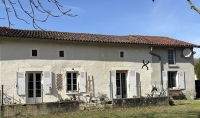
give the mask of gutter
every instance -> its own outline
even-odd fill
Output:
[[[163,82],[162,79],[164,79],[162,78],[162,61],[161,61],[161,56],[154,53],[153,53],[153,47],[150,47],[150,52],[149,52],[150,54],[159,58],[159,63],[160,63],[160,78],[161,78],[161,82],[163,86]],[[160,90],[163,91],[163,90]],[[163,88],[162,89],[163,89]]]
[[[150,47],[151,49],[149,53],[152,55],[157,56],[161,62],[161,56],[158,55],[152,52],[153,48],[154,47]]]

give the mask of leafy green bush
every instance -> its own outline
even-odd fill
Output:
[[[198,79],[199,81],[200,79],[200,60],[199,62],[195,64],[195,72],[196,76]]]

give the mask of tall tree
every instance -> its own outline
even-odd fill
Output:
[[[0,16],[0,20],[2,19],[6,19],[8,21],[9,27],[12,25],[13,25],[11,18],[10,19],[11,12],[13,12],[15,16],[18,20],[21,20],[28,24],[30,24],[31,23],[35,29],[43,29],[37,24],[40,22],[46,22],[49,17],[49,16],[56,17],[60,17],[66,15],[72,17],[74,17],[78,15],[70,14],[71,9],[64,11],[62,10],[63,6],[60,4],[59,4],[58,0],[0,0],[3,4],[5,9],[6,15],[6,17],[4,17]],[[17,9],[19,9],[15,6],[18,5],[23,12],[30,18],[31,18],[31,22],[30,22],[26,19],[25,18],[18,15]],[[57,14],[53,14],[50,9],[45,8],[44,5],[47,6],[51,4],[54,4],[56,9],[60,12]],[[46,17],[43,19],[39,19],[41,18],[36,17],[36,12],[39,12],[45,15]],[[22,3],[26,2],[27,4],[25,5]],[[29,9],[28,10],[26,9],[25,8],[25,7]]]
[[[196,76],[198,79],[199,81],[200,79],[200,58],[198,59],[196,59],[195,64],[195,72]]]

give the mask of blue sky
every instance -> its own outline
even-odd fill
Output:
[[[153,3],[152,0],[90,0],[86,0],[82,1],[78,0],[59,0],[62,5],[64,6],[63,10],[72,9],[72,13],[79,15],[76,17],[71,17],[65,16],[58,18],[54,18],[50,17],[47,22],[43,23],[38,23],[41,27],[47,30],[60,31],[69,32],[92,33],[97,34],[120,35],[142,35],[161,36],[165,36],[184,41],[200,45],[200,15],[195,11],[190,9],[190,5],[188,4],[187,0],[156,0]],[[22,21],[18,20],[13,16],[11,16],[11,20],[13,24],[12,28],[27,29],[34,29],[31,24],[27,24]],[[59,13],[53,5],[54,4],[43,3],[45,8],[52,10],[53,13]],[[17,11],[19,16],[24,17],[30,22],[32,21],[20,10],[19,6],[16,5]],[[0,17],[6,17],[5,11],[2,3],[0,3]],[[0,26],[8,26],[7,20],[0,20]],[[200,0],[191,0],[195,5],[200,8]],[[194,49],[197,53],[193,57],[200,57],[200,49],[196,48]],[[36,16],[39,18],[44,18],[44,15],[42,13],[36,12]],[[25,9],[30,10],[29,5],[23,1],[23,5],[25,5]]]

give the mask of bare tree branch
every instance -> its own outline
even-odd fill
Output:
[[[187,0],[189,3],[191,7],[191,9],[195,10],[196,11],[200,14],[200,10],[197,8],[195,6],[190,0]]]
[[[7,17],[9,24],[9,28],[11,24],[12,25],[13,25],[10,20],[10,14],[9,16],[10,9],[11,8],[7,7],[7,5],[5,1],[6,0],[2,0],[3,3],[6,11]]]
[[[192,9],[199,13],[200,15],[200,10],[196,7],[195,6],[191,1],[192,0],[187,0],[189,3],[191,7],[191,9]],[[154,2],[156,0],[151,0]]]
[[[26,22],[26,20],[19,17],[15,9],[14,4],[17,4],[10,1],[12,0],[8,0],[12,7],[15,14],[15,16],[16,18],[25,22],[28,24],[29,24],[27,20]]]
[[[24,18],[19,16],[15,6],[16,4],[19,5],[21,10],[31,19],[31,23],[35,29],[37,29],[44,30],[37,24],[40,22],[46,22],[48,20],[49,16],[56,17],[60,17],[65,15],[67,16],[74,17],[78,15],[76,15],[68,13],[72,10],[71,9],[64,11],[62,10],[63,6],[59,4],[58,0],[51,0],[45,1],[49,4],[51,3],[55,5],[56,9],[61,13],[59,14],[54,14],[48,9],[44,8],[41,1],[45,2],[43,1],[45,0],[28,0],[30,10],[26,10],[25,7],[28,7],[22,4],[22,1],[25,2],[22,0],[17,0],[17,1],[17,3],[16,3],[12,1],[16,1],[16,0],[1,0],[4,6],[6,14],[7,17],[5,18],[1,16],[0,19],[1,20],[6,19],[8,22],[9,28],[12,24],[13,25],[11,20],[10,17],[12,14],[9,12],[13,12],[15,17],[19,20],[21,20],[28,24],[30,24],[27,19]],[[35,15],[36,11],[38,14],[38,12],[43,14],[47,17],[44,19],[38,19]]]

